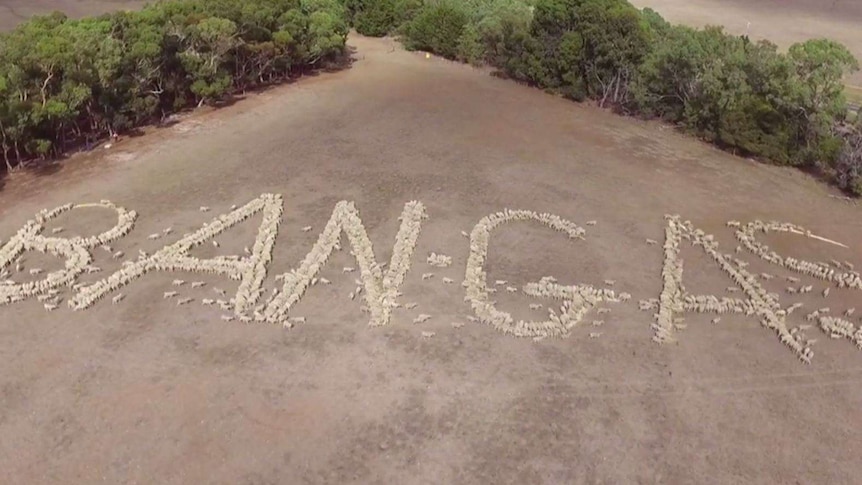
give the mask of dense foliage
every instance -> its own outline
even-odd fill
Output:
[[[844,47],[828,40],[814,40],[792,46],[788,54],[779,53],[775,45],[765,41],[754,43],[743,37],[728,36],[715,27],[699,31],[676,27],[648,56],[640,68],[634,87],[634,103],[641,112],[658,115],[667,120],[678,123],[697,134],[720,145],[782,163],[796,165],[814,165],[822,161],[835,160],[842,142],[834,129],[847,113],[841,78],[844,72],[855,66],[855,61]]]
[[[221,101],[231,93],[282,80],[295,73],[324,64],[342,53],[349,23],[365,35],[400,34],[407,48],[425,50],[475,65],[491,65],[506,76],[578,100],[588,99],[627,114],[660,118],[732,152],[785,164],[820,170],[847,191],[862,195],[862,136],[859,125],[848,122],[842,77],[860,66],[844,46],[822,38],[797,44],[782,53],[772,43],[730,35],[715,27],[696,29],[671,25],[650,9],[639,10],[623,0],[218,0],[164,0],[137,11],[72,21],[59,14],[33,18],[8,34],[0,34],[0,148],[7,170],[30,159],[50,156],[157,119],[185,107]]]
[[[301,70],[312,68],[338,56],[344,48],[349,23],[343,2],[336,0],[172,0],[155,3],[138,12],[119,13],[81,20],[70,20],[60,14],[36,17],[8,33],[0,35],[0,148],[7,170],[32,158],[55,155],[73,146],[88,145],[97,139],[140,125],[185,107],[220,101],[233,92],[282,80]]]
[[[422,0],[343,0],[354,27],[360,34],[371,36],[383,36],[395,31],[405,24],[423,5]]]
[[[754,42],[743,36],[733,36],[716,27],[697,29],[671,25],[650,9],[638,10],[625,0],[345,0],[357,29],[370,35],[401,34],[407,48],[425,50],[476,65],[491,65],[507,76],[577,100],[589,99],[627,114],[661,118],[734,153],[785,164],[816,169],[829,176],[844,189],[862,196],[861,130],[848,124],[842,77],[860,66],[844,46],[822,38],[793,45],[785,54],[769,41]],[[373,28],[359,25],[374,17]]]
[[[843,135],[845,142],[841,149],[833,169],[832,173],[836,181],[841,188],[856,196],[862,196],[862,115],[857,117],[855,125],[851,125],[845,126]]]

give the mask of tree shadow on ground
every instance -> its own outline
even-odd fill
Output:
[[[322,71],[328,73],[336,72],[351,68],[353,64],[357,61],[357,51],[356,47],[347,45],[343,53],[323,67]]]
[[[123,137],[136,138],[144,135],[147,133],[140,127],[135,127],[123,132]]]
[[[24,168],[27,172],[37,177],[45,177],[53,175],[59,172],[63,169],[64,161],[68,158],[64,156],[64,157],[41,161],[32,162]]]
[[[246,98],[250,94],[261,94],[282,86],[293,84],[305,78],[314,78],[324,74],[336,73],[351,68],[353,64],[357,61],[357,49],[352,46],[346,46],[345,51],[337,57],[326,61],[320,67],[299,70],[282,80],[264,84],[230,95],[221,100],[211,104],[212,108],[220,109],[232,106]],[[196,108],[190,108],[182,112],[193,112]],[[166,127],[162,123],[159,127]]]
[[[37,177],[42,177],[51,176],[63,170],[65,161],[69,156],[63,156],[57,158],[42,160],[32,160],[28,162],[23,166],[15,167],[14,172],[19,173],[25,173]],[[10,173],[4,169],[0,173],[0,192],[5,188],[10,177]]]

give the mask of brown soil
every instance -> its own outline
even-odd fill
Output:
[[[855,443],[861,443],[862,355],[851,343],[819,335],[814,364],[805,366],[753,317],[725,316],[719,325],[709,324],[712,315],[690,315],[676,345],[651,343],[651,312],[637,311],[637,300],[659,296],[662,248],[645,244],[645,238],[663,240],[663,215],[676,212],[715,235],[728,250],[736,245],[725,220],[788,220],[851,246],[851,250],[771,235],[773,247],[810,258],[850,260],[862,267],[860,207],[829,197],[831,190],[798,171],[761,165],[728,155],[657,124],[640,122],[543,94],[462,65],[401,50],[393,41],[353,37],[358,59],[351,69],[268,91],[219,111],[197,114],[175,125],[60,164],[53,175],[16,174],[0,193],[0,237],[6,239],[39,209],[106,198],[141,213],[135,231],[113,246],[130,254],[154,250],[182,236],[150,241],[145,236],[172,225],[176,235],[191,231],[218,214],[268,191],[285,195],[285,215],[267,285],[303,258],[338,200],[355,200],[381,260],[388,260],[402,205],[413,199],[425,202],[429,212],[400,301],[420,303],[416,310],[397,310],[389,326],[369,329],[360,302],[349,299],[354,277],[339,270],[353,262],[344,250],[322,271],[333,285],[313,287],[291,314],[309,319],[294,329],[221,322],[220,312],[197,303],[231,282],[188,274],[150,274],[122,290],[128,298],[117,306],[105,301],[88,310],[45,312],[36,300],[0,307],[0,483],[643,483],[855,483],[862,469]],[[537,342],[505,336],[480,323],[451,328],[470,314],[461,286],[469,247],[463,236],[482,216],[506,207],[548,211],[581,223],[594,219],[585,241],[573,242],[530,224],[513,224],[494,233],[487,267],[490,280],[505,279],[516,286],[549,274],[566,283],[602,284],[607,279],[634,296],[630,303],[613,305],[596,339],[591,325],[576,328],[570,338]],[[721,293],[732,282],[694,250],[684,250],[688,291]],[[836,313],[860,301],[859,292],[833,289],[831,297],[782,295],[783,306],[804,300],[808,311],[828,304]],[[63,216],[64,235],[90,234],[113,223],[105,214],[75,211]],[[178,290],[197,301],[181,308],[161,297],[175,278],[207,280],[208,288]],[[255,222],[219,237],[224,254],[240,253],[255,231]],[[500,306],[526,316],[526,301],[499,291]],[[429,268],[424,259],[432,251],[453,256],[453,267]],[[27,267],[56,268],[61,262],[28,253]],[[121,266],[97,252],[97,262],[106,272],[85,277],[90,282]],[[789,275],[745,254],[755,271]],[[434,316],[424,324],[410,323],[421,312]],[[769,289],[780,292],[787,283],[776,280]],[[423,282],[420,275],[431,270],[436,278]]]
[[[113,11],[138,8],[147,2],[143,0],[0,0],[0,31],[11,29],[19,23],[37,14],[43,14],[55,11],[61,11],[74,18],[100,14]]]

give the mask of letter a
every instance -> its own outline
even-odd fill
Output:
[[[758,316],[762,325],[776,332],[782,342],[792,349],[802,361],[809,363],[814,352],[804,342],[796,338],[787,328],[785,319],[786,311],[781,308],[777,295],[768,293],[760,284],[755,276],[748,272],[741,265],[733,264],[730,256],[718,252],[718,245],[713,236],[693,227],[690,221],[681,221],[679,216],[666,216],[668,222],[664,247],[665,258],[662,271],[663,287],[658,303],[658,311],[655,315],[655,322],[652,326],[656,333],[652,340],[661,343],[673,341],[674,321],[675,315],[682,312],[702,312],[754,314]],[[702,249],[736,284],[749,299],[745,300],[730,298],[721,298],[711,295],[691,295],[685,291],[682,283],[683,265],[679,256],[680,244],[683,239]]]
[[[280,195],[264,194],[245,205],[227,214],[220,215],[197,231],[147,257],[132,262],[106,278],[80,289],[79,293],[68,303],[76,311],[87,308],[106,295],[132,282],[150,271],[191,271],[224,275],[231,279],[240,281],[235,307],[237,313],[245,312],[259,299],[262,283],[266,275],[266,267],[270,260],[282,212],[282,200]],[[200,259],[189,256],[189,250],[249,218],[259,212],[264,212],[251,256],[247,258],[218,257],[210,259]]]
[[[371,315],[370,326],[380,326],[388,323],[398,295],[398,291],[411,264],[411,259],[421,227],[421,220],[427,217],[424,205],[417,201],[407,202],[400,218],[401,225],[397,234],[391,261],[385,276],[375,258],[371,242],[353,203],[342,201],[336,205],[331,217],[317,241],[298,268],[281,276],[285,282],[282,290],[269,301],[264,310],[264,320],[274,323],[284,322],[290,308],[300,300],[316,275],[325,264],[338,243],[342,232],[346,234],[360,270],[366,299]]]

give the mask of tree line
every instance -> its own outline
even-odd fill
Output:
[[[343,52],[349,27],[346,8],[340,0],[169,0],[151,4],[139,11],[117,13],[73,21],[58,13],[35,17],[10,32],[0,34],[0,149],[7,171],[34,159],[58,155],[74,147],[89,146],[99,139],[158,120],[187,107],[222,101],[232,93],[277,82],[335,59]]]
[[[505,76],[579,101],[588,99],[624,114],[659,118],[733,153],[817,171],[851,194],[862,195],[862,117],[848,114],[842,77],[859,68],[858,62],[843,45],[823,38],[795,44],[783,53],[772,43],[728,34],[718,27],[699,29],[670,24],[652,9],[639,10],[625,0],[343,0],[354,28],[364,35],[399,35],[407,48],[430,51],[451,59],[497,68]]]
[[[217,103],[233,93],[284,80],[303,71],[323,66],[343,53],[349,26],[366,35],[399,35],[407,48],[424,50],[472,64],[493,66],[506,76],[578,101],[589,100],[627,115],[660,118],[733,153],[818,171],[846,191],[862,196],[862,117],[849,115],[841,77],[860,67],[846,47],[826,39],[808,40],[781,53],[773,43],[728,34],[718,27],[696,29],[670,24],[651,9],[638,10],[625,0],[243,0],[161,0],[142,9],[73,21],[58,13],[34,18],[0,37],[0,149],[7,171],[37,158],[45,158],[166,117],[179,110],[206,103]]]

